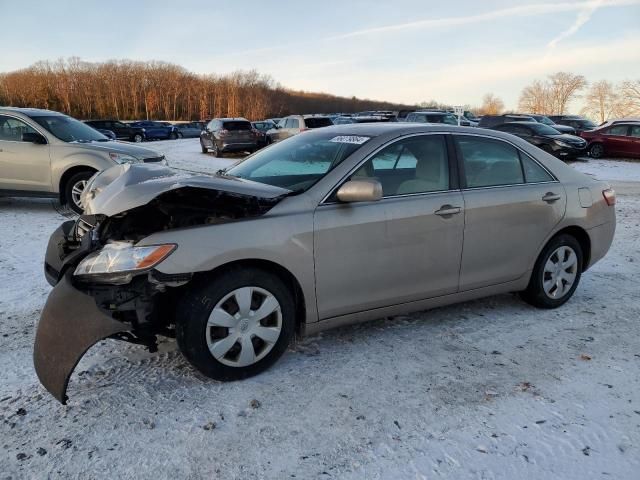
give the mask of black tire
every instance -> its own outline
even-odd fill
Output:
[[[140,143],[144,140],[143,135],[138,133],[134,135],[132,140],[136,143]]]
[[[205,145],[201,143],[203,142],[200,142],[202,154],[203,152],[204,154],[208,153],[208,151],[207,147],[203,146]]]
[[[542,251],[535,264],[529,284],[526,290],[520,293],[521,297],[528,303],[536,307],[548,309],[556,308],[562,305],[571,298],[580,281],[583,265],[583,252],[579,242],[572,235],[562,234],[551,239]],[[577,258],[576,275],[575,279],[570,289],[559,298],[551,298],[545,291],[543,284],[545,277],[544,269],[547,262],[552,256],[556,250],[561,247],[569,247],[575,254]]]
[[[219,149],[215,140],[212,143],[212,150],[215,157],[220,158],[224,155],[222,153]]]
[[[178,136],[176,132],[171,132],[169,136],[169,139],[174,140],[178,138]]]
[[[600,143],[593,143],[589,148],[588,152],[590,157],[597,159],[601,158],[604,154],[604,146]]]
[[[279,277],[263,270],[250,268],[237,268],[223,273],[215,278],[204,281],[187,292],[182,300],[178,318],[176,318],[176,336],[178,345],[182,353],[193,366],[206,376],[221,381],[230,381],[242,379],[259,374],[278,360],[286,350],[295,332],[295,306],[292,293]],[[262,358],[255,363],[243,367],[226,365],[213,356],[207,344],[207,329],[220,327],[208,327],[209,316],[216,305],[234,290],[249,286],[254,286],[265,290],[275,297],[279,304],[282,317],[282,324],[280,334],[270,351]]]
[[[83,213],[83,209],[76,201],[77,195],[77,191],[74,191],[74,187],[79,186],[83,181],[86,185],[87,180],[94,175],[95,171],[87,170],[76,173],[67,180],[64,186],[64,197],[66,205],[76,213],[81,214]]]

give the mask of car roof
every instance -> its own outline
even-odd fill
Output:
[[[60,112],[43,109],[33,108],[28,108],[5,106],[0,106],[0,111],[6,111],[10,112],[21,113],[28,116],[41,116],[45,115],[49,116],[56,115],[60,116],[64,116],[66,115]]]
[[[495,127],[499,127],[507,125],[524,126],[535,126],[540,125],[540,123],[533,121],[519,121],[515,122],[506,122],[502,124],[498,125]]]

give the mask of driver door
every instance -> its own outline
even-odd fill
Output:
[[[449,294],[457,292],[463,239],[464,218],[462,193],[457,189],[457,179],[451,175],[445,135],[419,135],[396,141],[381,150],[350,175],[349,179],[376,178],[383,186],[383,199],[374,202],[342,203],[329,199],[318,206],[314,214],[314,249],[318,314],[322,319]]]

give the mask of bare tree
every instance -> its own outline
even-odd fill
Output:
[[[496,115],[501,113],[504,109],[504,102],[498,97],[492,93],[488,93],[484,95],[482,104],[479,111],[481,115]]]
[[[578,97],[578,92],[587,86],[587,82],[584,76],[565,72],[558,72],[548,77],[549,83],[549,98],[551,105],[551,112],[560,115],[565,114],[568,106],[571,101]]]
[[[581,112],[583,115],[588,116],[597,120],[601,123],[616,115],[616,111],[619,107],[619,99],[612,84],[605,80],[601,80],[592,84],[584,98],[585,104]]]
[[[519,110],[522,112],[537,114],[551,114],[550,95],[548,83],[536,79],[531,85],[527,86],[522,90],[519,101]]]
[[[621,83],[619,95],[619,107],[622,111],[620,116],[640,115],[640,79],[635,80],[628,80]]]

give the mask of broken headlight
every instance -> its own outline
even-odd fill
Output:
[[[176,244],[168,244],[149,246],[135,246],[128,242],[113,242],[106,245],[101,249],[90,254],[82,260],[73,274],[81,279],[94,281],[100,283],[123,284],[129,283],[134,275],[149,270],[167,258],[176,248]]]

